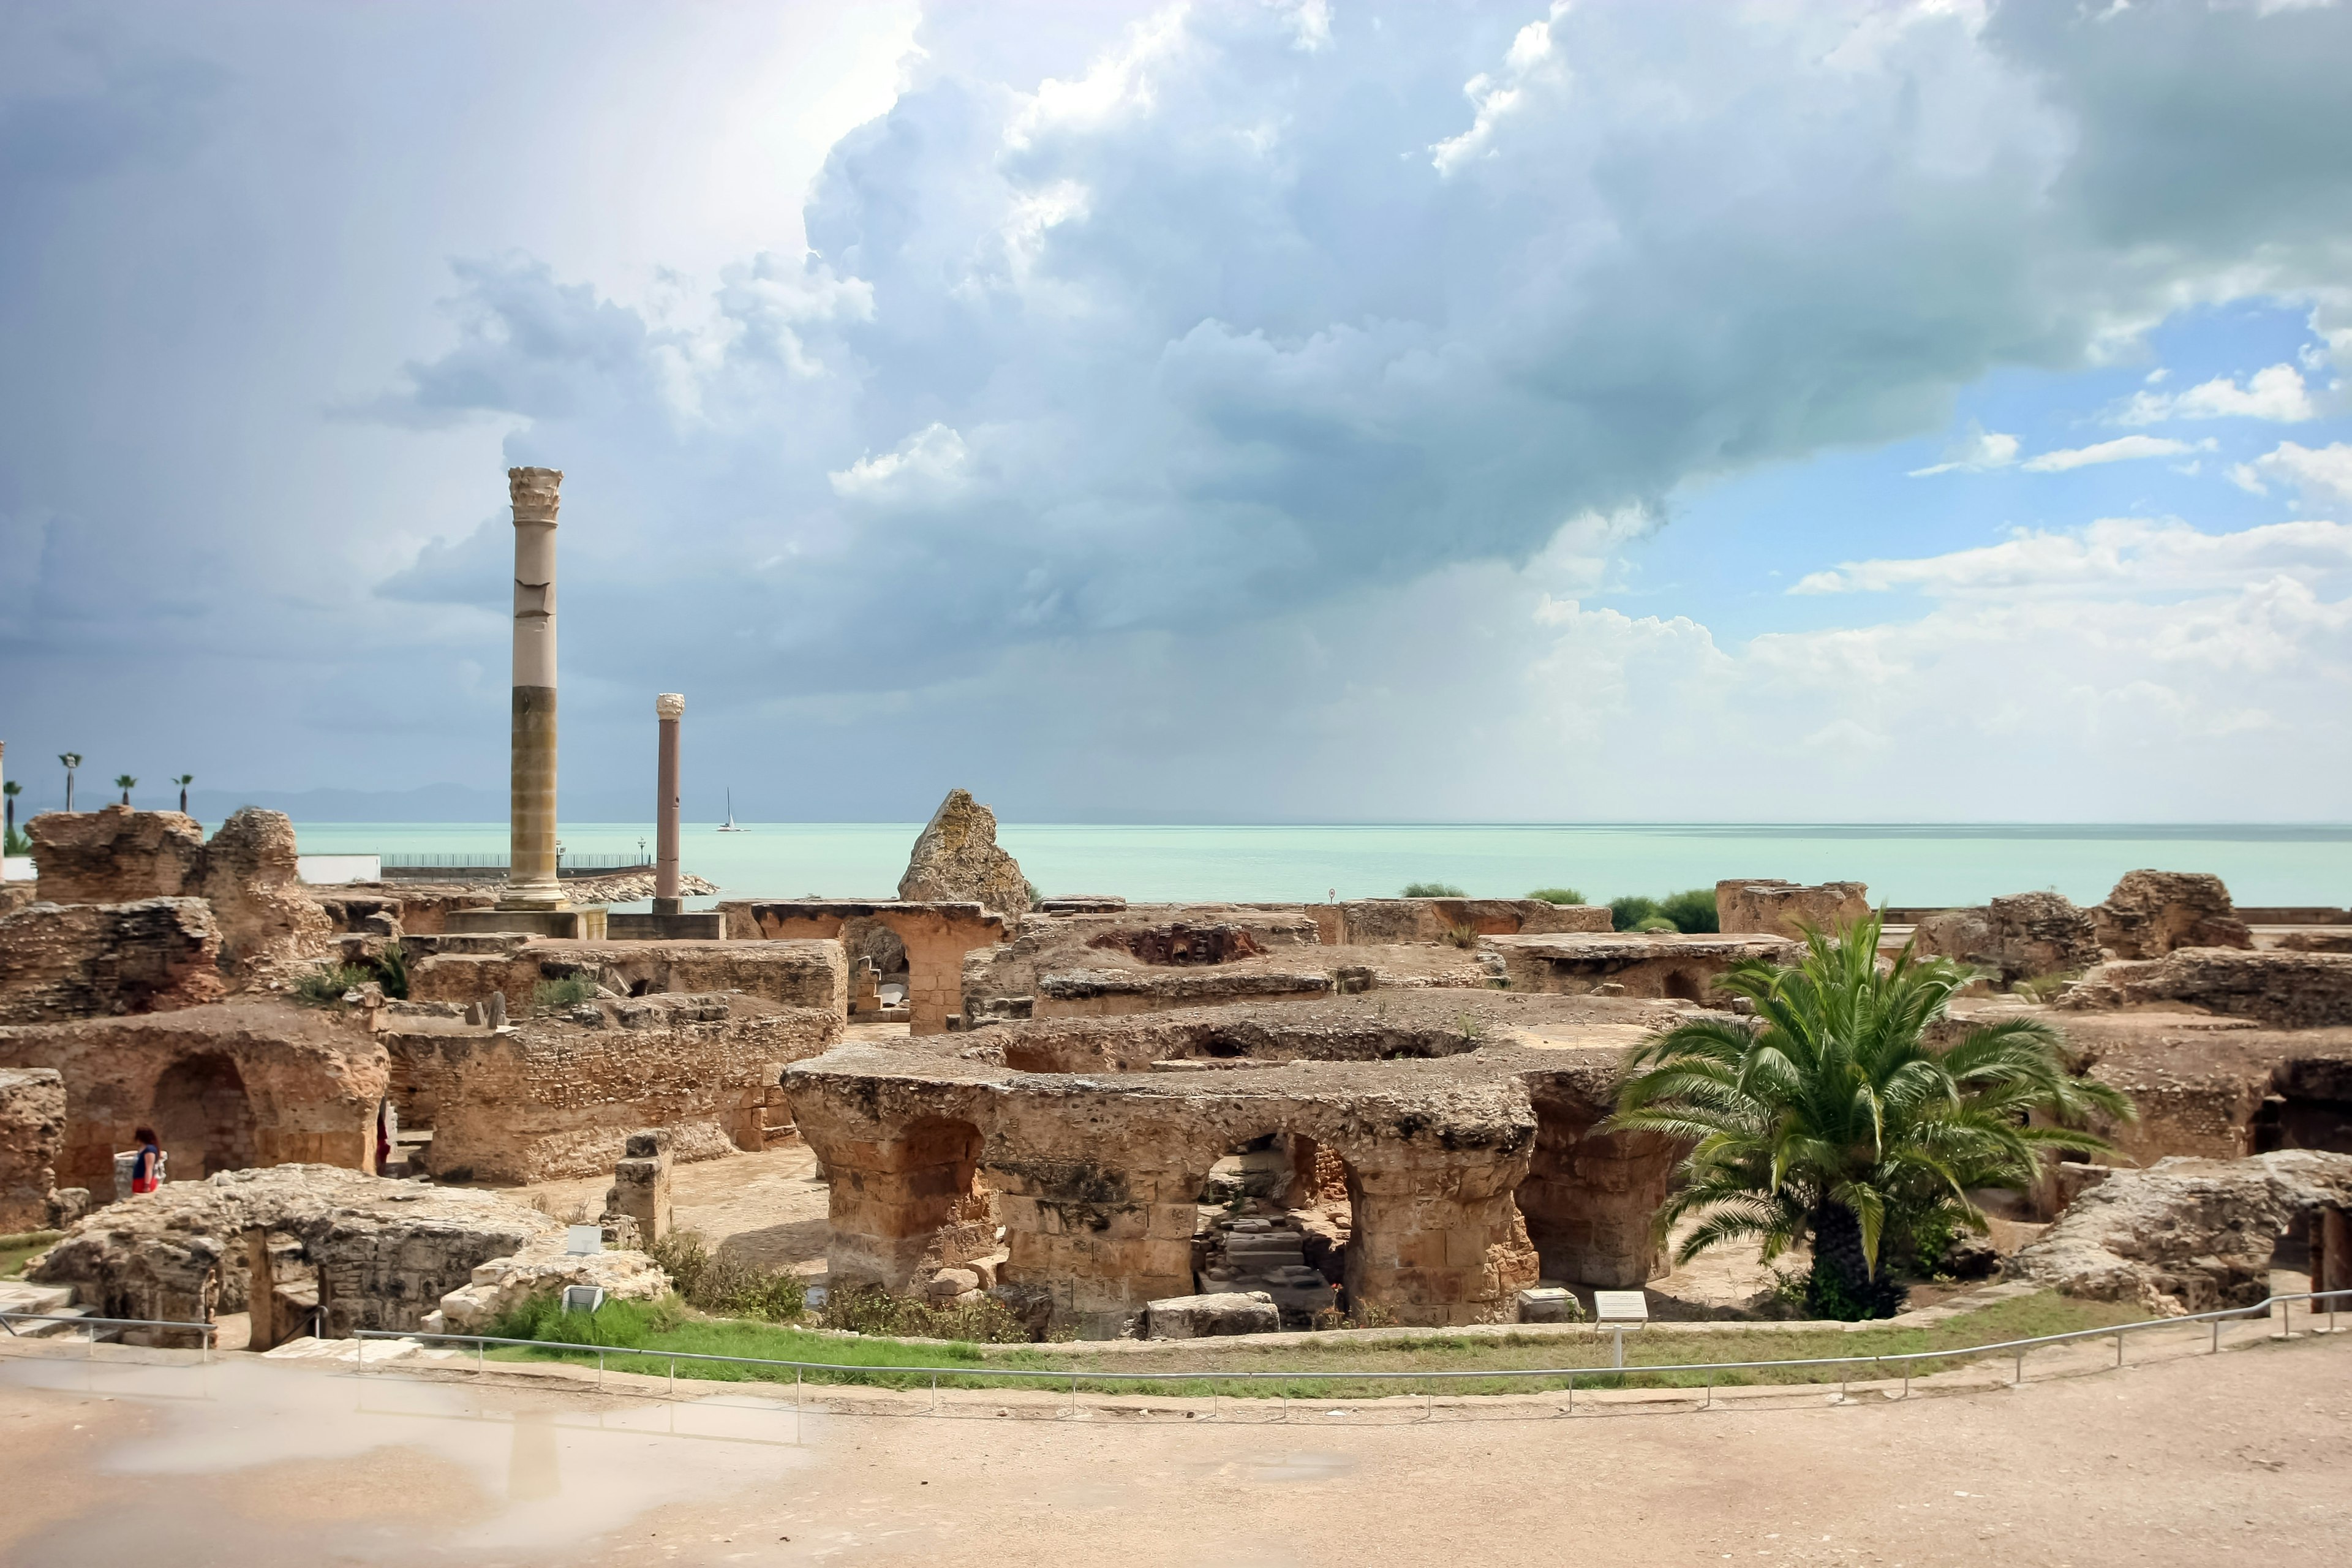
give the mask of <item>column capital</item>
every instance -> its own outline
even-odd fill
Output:
[[[656,696],[656,708],[657,717],[662,720],[676,720],[681,718],[685,710],[685,697],[680,693],[663,693]]]
[[[515,522],[556,522],[560,499],[559,490],[563,476],[562,471],[544,468],[520,467],[507,470]]]

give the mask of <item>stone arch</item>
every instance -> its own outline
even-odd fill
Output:
[[[257,1122],[245,1080],[234,1058],[222,1052],[205,1052],[177,1058],[158,1077],[151,1100],[151,1121],[170,1160],[173,1178],[187,1181],[223,1171],[248,1169],[257,1164]]]
[[[826,1161],[833,1190],[831,1268],[836,1289],[876,1283],[896,1291],[919,1286],[927,1270],[982,1256],[994,1248],[994,1196],[979,1177],[983,1137],[975,1122],[954,1116],[927,1113],[876,1141],[836,1147]]]
[[[1338,1289],[1353,1284],[1349,1249],[1362,1194],[1352,1167],[1331,1145],[1286,1124],[1236,1138],[1211,1155],[1198,1182],[1192,1242],[1194,1289],[1205,1292],[1264,1290],[1275,1298],[1286,1329],[1312,1327],[1317,1314],[1348,1300]]]
[[[1651,1219],[1664,1198],[1681,1146],[1651,1133],[1595,1133],[1601,1113],[1573,1090],[1538,1080],[1528,1085],[1538,1129],[1527,1172],[1513,1194],[1545,1279],[1603,1289],[1636,1289],[1667,1269]]]
[[[1692,971],[1683,968],[1675,968],[1667,972],[1662,983],[1663,994],[1668,999],[1677,999],[1696,1003],[1703,1000],[1704,983]]]

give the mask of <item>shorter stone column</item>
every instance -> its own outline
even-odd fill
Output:
[[[677,915],[682,911],[680,887],[680,722],[686,703],[682,694],[665,693],[656,697],[658,729],[656,879],[653,910],[656,915]]]

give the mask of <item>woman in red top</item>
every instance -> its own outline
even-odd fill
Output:
[[[152,1129],[142,1127],[137,1130],[134,1136],[139,1147],[132,1175],[132,1193],[137,1194],[155,1193],[160,1184],[163,1158],[156,1135]]]

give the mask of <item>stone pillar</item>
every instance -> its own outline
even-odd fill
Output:
[[[557,675],[555,542],[562,471],[538,468],[518,468],[508,470],[516,538],[515,563],[510,797],[510,870],[501,910],[554,910],[565,903],[557,876]]]
[[[680,723],[686,701],[681,694],[667,693],[657,696],[658,740],[656,879],[653,910],[657,916],[681,913],[680,879]]]

